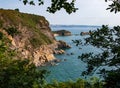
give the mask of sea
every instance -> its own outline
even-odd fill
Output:
[[[56,40],[62,40],[64,41],[72,47],[69,49],[65,49],[65,52],[67,53],[60,55],[55,55],[56,58],[61,60],[62,61],[54,65],[50,65],[42,67],[42,68],[47,70],[51,73],[47,75],[46,80],[49,82],[54,82],[52,81],[56,80],[60,82],[72,80],[74,81],[78,79],[79,78],[86,78],[86,77],[81,75],[84,70],[85,72],[87,64],[82,61],[79,58],[78,60],[78,56],[82,54],[83,53],[88,53],[90,52],[99,53],[101,52],[100,49],[97,48],[91,45],[85,46],[81,45],[77,46],[76,45],[73,41],[73,40],[77,40],[81,39],[84,43],[84,39],[87,37],[89,37],[89,35],[81,36],[80,33],[83,32],[89,32],[90,30],[94,31],[92,30],[98,30],[96,29],[101,28],[101,26],[97,26],[83,25],[50,25],[52,31],[63,30],[63,29],[66,30],[70,31],[73,34],[70,36],[56,36]],[[90,75],[92,76],[96,76],[98,75],[94,73],[94,74]]]

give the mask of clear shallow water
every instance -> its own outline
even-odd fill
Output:
[[[60,55],[56,55],[55,54],[56,58],[63,60],[60,63],[54,66],[46,66],[42,68],[49,70],[47,71],[50,71],[50,73],[48,77],[46,78],[48,82],[53,82],[51,81],[55,79],[59,81],[75,80],[79,78],[83,78],[85,77],[81,76],[82,71],[86,70],[86,64],[79,59],[78,60],[78,56],[82,54],[83,53],[90,52],[94,52],[98,53],[101,51],[99,50],[94,47],[89,45],[90,46],[77,46],[71,41],[77,39],[82,39],[82,40],[86,37],[88,36],[79,36],[81,35],[76,36],[75,34],[80,34],[82,32],[86,32],[90,30],[95,30],[100,27],[98,26],[64,26],[66,25],[62,26],[58,26],[59,25],[55,26],[51,26],[51,28],[53,31],[58,30],[64,29],[69,31],[74,35],[70,36],[57,36],[56,39],[58,40],[62,40],[68,43],[72,48],[64,50],[66,51],[66,54]],[[69,55],[72,53],[74,55]],[[64,60],[65,58],[65,62]]]

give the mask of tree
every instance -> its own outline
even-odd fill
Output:
[[[120,72],[120,26],[114,26],[113,28],[109,28],[108,26],[103,25],[102,28],[98,29],[95,31],[90,31],[90,37],[89,37],[85,39],[85,46],[86,44],[90,45],[89,44],[94,46],[102,50],[101,53],[97,54],[95,54],[91,51],[93,53],[87,53],[83,54],[80,56],[79,57],[81,60],[87,63],[87,70],[82,73],[82,75],[90,75],[90,74],[95,72],[95,71],[99,70],[99,74],[104,77],[106,84],[105,86],[108,88],[119,88],[120,86],[120,74],[119,76]]]
[[[51,0],[51,6],[49,6],[47,7],[47,11],[50,13],[54,13],[62,9],[62,8],[66,10],[65,11],[69,14],[70,14],[77,11],[79,9],[75,7],[75,1],[77,0],[72,0],[71,2],[68,0]],[[108,10],[110,10],[110,12],[116,12],[114,13],[120,12],[120,0],[105,0],[106,2],[111,1],[112,1],[112,2],[107,9]],[[32,5],[36,5],[35,1],[33,0],[21,0],[19,1],[23,1],[24,5],[28,4]],[[38,0],[38,5],[43,5],[44,4],[44,0]]]

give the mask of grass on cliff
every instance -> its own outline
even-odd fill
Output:
[[[22,27],[27,27],[28,31],[30,31],[32,34],[32,36],[30,35],[29,34],[30,38],[29,40],[30,42],[32,44],[34,48],[39,47],[41,45],[46,44],[50,44],[52,43],[52,39],[51,39],[46,35],[42,32],[40,31],[43,30],[42,27],[48,25],[48,21],[42,16],[34,15],[35,14],[20,13],[19,11],[9,10],[4,10],[0,9],[0,17],[2,17],[3,19],[0,18],[0,28],[2,28],[2,27],[7,29],[11,27],[18,28],[20,24]],[[4,26],[4,24],[7,24],[7,26]]]
[[[39,33],[37,28],[36,31],[34,34],[34,35],[30,40],[30,41],[34,48],[36,48],[40,46],[40,45],[47,44],[51,44],[52,42],[47,36],[40,32]]]
[[[19,24],[20,23],[25,26],[33,27],[37,26],[35,25],[38,24],[40,21],[41,20],[44,22],[46,22],[46,19],[42,16],[35,15],[33,14],[21,13],[18,11],[10,10],[6,10],[0,9],[0,15],[7,21],[9,21],[9,23],[14,25],[18,26]]]

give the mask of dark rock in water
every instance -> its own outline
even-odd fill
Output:
[[[67,59],[64,59],[64,61],[67,61]]]
[[[54,59],[56,60],[52,60],[56,63],[58,63],[62,61],[59,59]]]
[[[47,65],[55,66],[56,65],[60,65],[58,64],[62,61],[60,59],[56,59],[54,60],[48,63],[50,64]]]
[[[65,54],[69,56],[70,54],[69,53]]]
[[[80,35],[82,36],[86,35],[90,35],[90,32],[81,32]]]
[[[56,36],[71,36],[71,32],[66,30],[59,30],[57,31],[53,31],[55,37]]]
[[[70,48],[72,47],[65,42],[61,40],[59,40],[58,43],[58,48]]]
[[[74,55],[74,53],[71,53],[71,55]]]
[[[75,36],[79,36],[81,34],[74,34]]]
[[[81,47],[78,49],[83,49]]]

